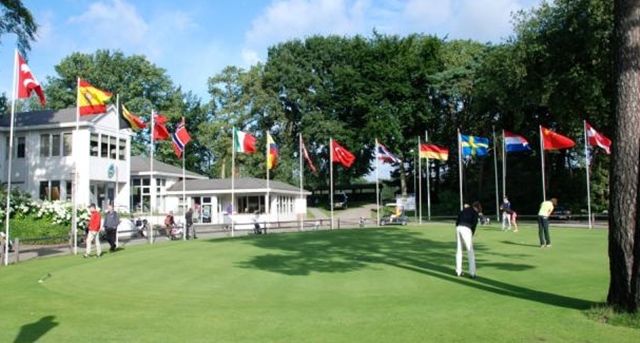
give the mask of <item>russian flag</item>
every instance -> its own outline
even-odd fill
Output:
[[[389,152],[387,148],[377,141],[376,142],[376,154],[378,159],[384,162],[389,163],[399,163],[401,159],[399,159],[391,153]]]
[[[519,135],[506,131],[504,131],[504,136],[505,150],[507,153],[516,152],[526,152],[532,150],[527,140],[523,136]]]

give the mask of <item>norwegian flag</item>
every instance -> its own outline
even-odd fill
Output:
[[[186,145],[191,139],[191,138],[186,129],[185,117],[183,117],[175,132],[172,135],[173,147],[176,154],[179,158],[181,157]]]
[[[332,139],[331,140],[332,158],[332,162],[338,162],[349,169],[355,160],[355,156]]]
[[[589,123],[585,122],[587,134],[589,145],[593,146],[597,146],[605,150],[605,151],[609,156],[611,153],[611,146],[612,142],[611,140],[595,130]]]

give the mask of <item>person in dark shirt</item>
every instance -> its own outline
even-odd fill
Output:
[[[482,211],[481,203],[477,202],[474,202],[471,207],[465,207],[459,214],[456,220],[456,236],[457,240],[456,263],[456,276],[463,276],[462,264],[463,254],[463,243],[468,253],[469,273],[471,278],[476,278],[476,273],[475,256],[473,248],[473,238],[479,219],[478,213]]]

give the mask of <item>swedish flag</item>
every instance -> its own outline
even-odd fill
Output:
[[[461,136],[462,157],[475,156],[483,156],[488,154],[489,138],[476,136],[462,135]]]

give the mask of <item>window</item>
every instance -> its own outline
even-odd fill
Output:
[[[51,181],[47,180],[48,181],[40,181],[39,196],[40,200],[60,200],[61,195],[60,192],[60,181],[58,180]]]
[[[26,148],[26,137],[17,137],[17,145],[16,143],[17,149],[17,158],[25,158]]]
[[[40,156],[43,157],[48,157],[49,155],[50,147],[49,134],[44,134],[40,135]]]
[[[98,151],[99,142],[98,144],[99,138],[97,134],[91,134],[90,141],[90,156],[95,156],[95,157],[99,156],[99,149]]]
[[[126,140],[124,139],[120,139],[119,150],[119,159],[124,161],[127,158],[125,157],[126,151]]]
[[[72,202],[73,200],[73,181],[66,181],[66,199],[68,202]]]
[[[265,201],[264,196],[249,196],[245,197],[238,198],[238,206],[237,213],[252,213],[257,211],[262,212],[265,210]]]
[[[104,135],[100,137],[100,148],[101,146],[100,153],[100,157],[104,158],[108,158],[109,157],[108,153],[109,149],[108,136],[104,136]]]
[[[51,135],[51,156],[60,156],[61,142],[60,138],[61,138],[60,134],[55,134]]]
[[[71,156],[72,154],[72,147],[73,143],[72,139],[72,134],[70,133],[63,133],[63,156]]]
[[[108,137],[109,141],[109,153],[108,158],[113,159],[117,159],[116,138],[114,137]]]

